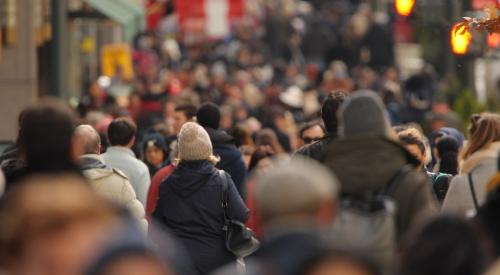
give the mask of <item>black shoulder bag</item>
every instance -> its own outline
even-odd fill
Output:
[[[469,185],[471,192],[472,197],[476,211],[478,210],[479,206],[476,195],[475,190],[473,183],[472,177],[472,173],[468,173],[468,179]]]
[[[229,203],[229,184],[228,179],[225,173],[220,169],[218,173],[222,180],[222,206],[224,214],[224,225],[223,229],[226,233],[225,239],[226,237],[225,244],[227,249],[231,252],[238,258],[243,258],[250,255],[258,249],[260,244],[251,229],[247,228],[244,223],[234,219],[231,219],[228,212]]]

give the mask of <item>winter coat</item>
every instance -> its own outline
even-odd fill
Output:
[[[133,217],[137,220],[142,229],[146,232],[147,230],[147,223],[145,216],[144,206],[138,201],[135,193],[126,175],[117,169],[107,168],[103,162],[102,158],[98,155],[83,155],[80,159],[80,166],[84,175],[90,182],[94,190],[105,198],[128,209]]]
[[[245,196],[245,185],[247,177],[247,169],[243,160],[241,153],[235,145],[233,137],[229,135],[223,131],[210,128],[207,127],[206,130],[210,137],[213,146],[214,154],[220,157],[220,162],[215,166],[219,169],[226,171],[230,175],[233,180],[236,187],[239,193],[244,200]]]
[[[500,187],[497,187],[489,193],[485,202],[479,209],[477,215],[475,219],[486,231],[492,239],[495,247],[495,253],[496,257],[500,256]]]
[[[321,162],[331,169],[340,181],[342,196],[359,195],[369,191],[379,192],[384,189],[389,182],[400,170],[404,166],[410,164],[416,165],[418,161],[400,144],[387,138],[379,137],[340,139],[332,143],[321,158]],[[398,236],[402,236],[418,218],[430,215],[437,212],[437,203],[432,192],[430,183],[426,174],[415,170],[407,173],[397,185],[391,195],[397,206],[396,220]]]
[[[168,178],[160,186],[160,192],[157,206],[152,216],[157,221],[166,226],[169,230],[185,247],[190,255],[194,265],[200,274],[205,274],[236,259],[234,255],[225,248],[224,218],[222,206],[222,180],[224,180],[210,161],[203,161],[182,161]],[[229,216],[244,223],[247,219],[249,211],[237,191],[232,180],[229,180],[228,200]]]
[[[299,155],[309,157],[315,160],[319,161],[324,152],[329,145],[337,139],[337,135],[328,135],[320,140],[302,147],[296,151],[295,156]]]
[[[451,182],[446,196],[443,203],[442,210],[443,212],[463,215],[468,216],[474,215],[475,209],[473,198],[469,184],[468,173],[472,174],[473,185],[477,201],[479,205],[484,203],[486,196],[486,186],[491,177],[495,175],[497,171],[497,161],[500,148],[500,142],[494,142],[489,146],[474,153],[464,160],[461,166],[460,174],[454,177]]]
[[[139,201],[144,205],[146,204],[147,192],[150,185],[150,175],[147,166],[141,161],[136,158],[132,150],[121,146],[112,146],[107,149],[106,153],[102,155],[104,162],[108,167],[117,169],[123,172],[128,178],[136,194]]]

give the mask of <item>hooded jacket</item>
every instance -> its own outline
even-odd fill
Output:
[[[91,185],[96,192],[105,198],[117,204],[127,208],[143,230],[147,232],[147,222],[145,218],[145,213],[144,206],[137,200],[135,192],[130,183],[126,175],[120,171],[116,169],[107,168],[99,155],[90,154],[80,157],[80,167],[85,177],[90,181]]]
[[[207,127],[205,128],[212,142],[214,154],[220,157],[220,162],[215,166],[219,169],[226,171],[231,176],[238,191],[242,198],[245,199],[245,184],[247,176],[247,169],[243,160],[241,153],[235,145],[233,137],[221,130],[217,130]]]
[[[443,203],[442,210],[444,212],[463,215],[473,215],[475,211],[475,208],[469,183],[468,174],[470,173],[472,177],[475,194],[479,205],[483,204],[486,198],[486,186],[491,177],[495,175],[497,171],[497,161],[500,148],[500,142],[494,142],[489,146],[474,153],[464,160],[461,165],[460,174],[454,177],[451,182],[446,196]]]
[[[205,274],[235,259],[232,253],[225,248],[224,215],[222,204],[222,179],[212,163],[206,160],[201,161],[182,161],[168,178],[160,186],[159,200],[152,216],[155,220],[166,226],[175,237],[185,246],[196,268],[200,274]],[[247,219],[249,212],[237,191],[232,181],[230,180],[228,194],[229,214],[230,218],[235,219],[244,223]]]
[[[341,185],[341,196],[354,196],[362,194],[367,191],[373,191],[377,192],[383,190],[393,177],[404,166],[408,164],[414,164],[418,162],[403,146],[387,138],[381,137],[360,137],[358,138],[341,139],[332,143],[321,158],[321,162],[330,168],[338,178]],[[402,236],[419,217],[429,215],[437,211],[437,205],[432,193],[431,185],[427,176],[423,172],[414,171],[408,172],[397,185],[391,195],[395,201],[397,206],[396,220],[398,236]]]

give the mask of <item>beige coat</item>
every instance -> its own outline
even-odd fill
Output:
[[[486,198],[486,186],[489,181],[497,172],[497,163],[500,146],[500,142],[494,142],[489,146],[474,153],[462,162],[460,174],[453,178],[442,206],[442,212],[467,216],[472,216],[475,212],[475,208],[470,187],[469,184],[468,173],[471,173],[476,197],[479,205],[483,204]]]
[[[124,173],[116,169],[106,168],[93,168],[84,170],[83,171],[84,176],[90,181],[92,186],[96,192],[111,201],[127,208],[133,217],[137,219],[141,228],[146,232],[148,224],[145,218],[145,213],[144,206],[139,201],[136,196],[136,194],[127,177]],[[86,157],[93,156],[91,155],[86,155]],[[98,157],[97,155],[92,157]]]

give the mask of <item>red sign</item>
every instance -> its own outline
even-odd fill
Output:
[[[230,24],[235,20],[241,18],[244,14],[244,6],[245,0],[174,0],[174,4],[177,12],[179,22],[183,30],[188,31],[198,31],[198,27],[202,26],[202,30],[208,37],[215,38],[223,37],[229,33]]]
[[[476,10],[481,10],[488,7],[495,7],[499,8],[500,6],[500,0],[472,0],[471,3],[473,9]]]

